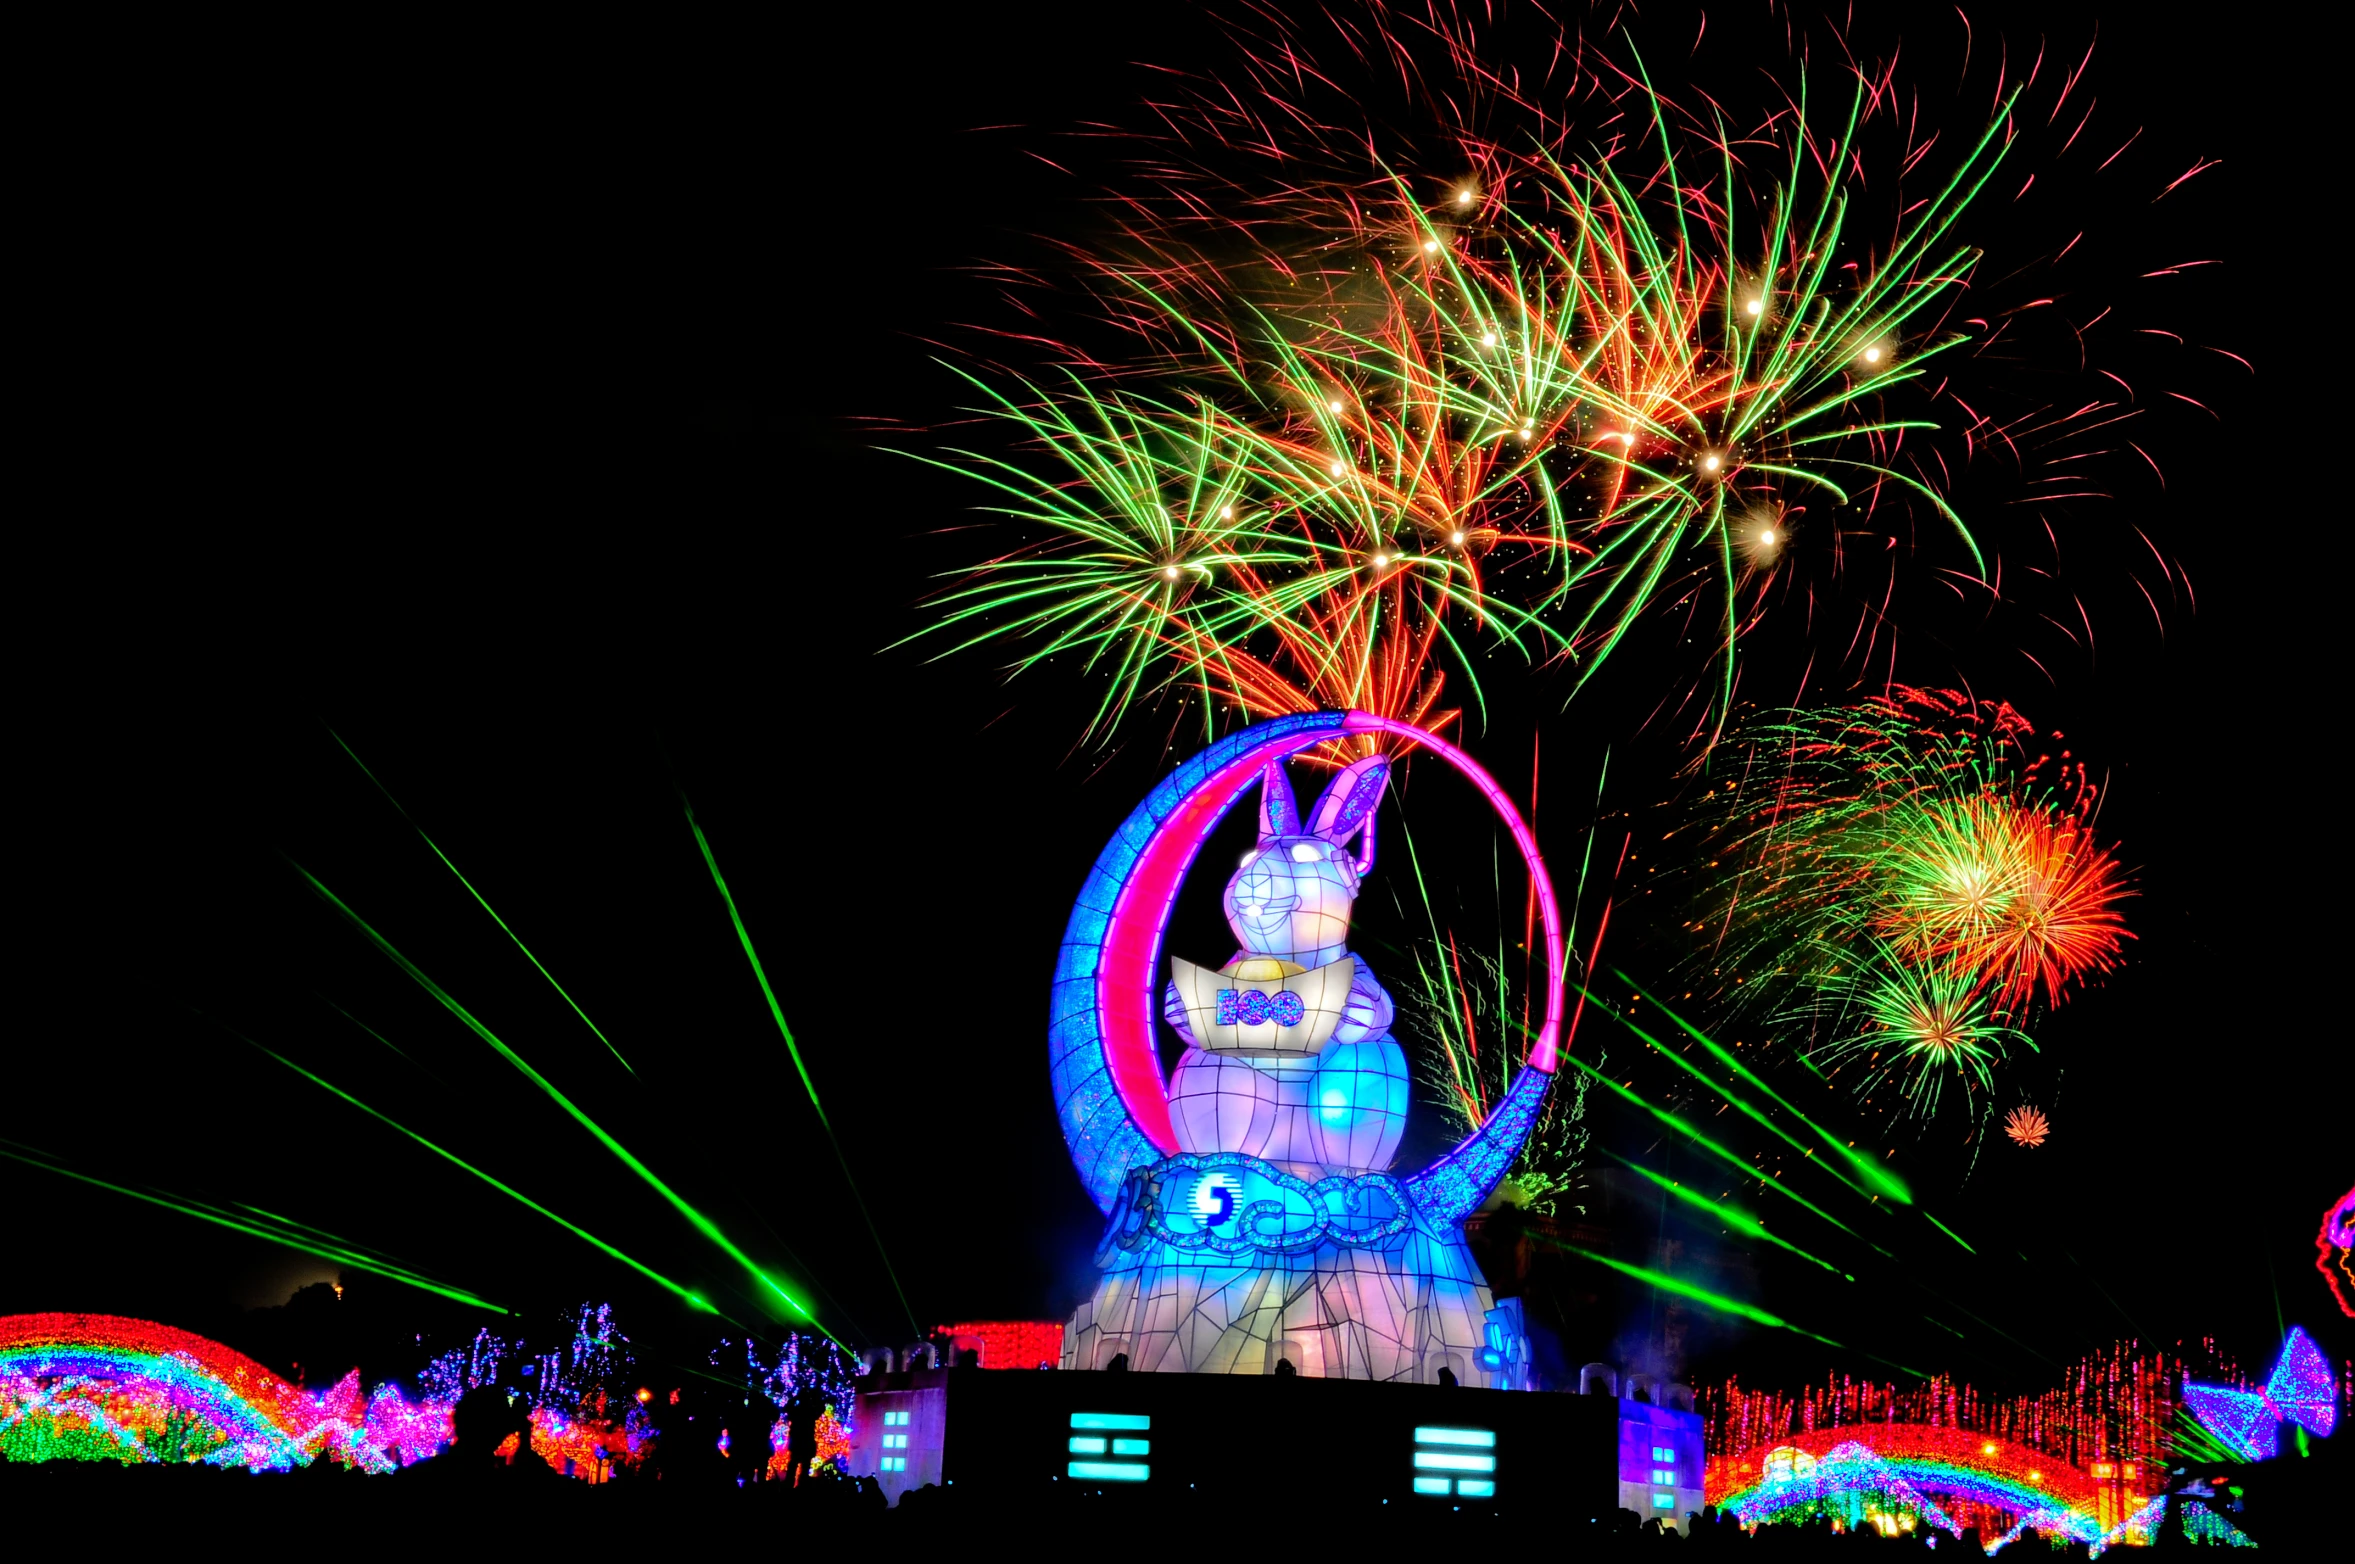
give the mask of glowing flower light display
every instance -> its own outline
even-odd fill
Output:
[[[815,1428],[816,1444],[811,1464],[813,1470],[822,1467],[842,1468],[841,1463],[853,1452],[850,1427],[830,1410],[820,1416]],[[789,1420],[780,1416],[770,1431],[771,1456],[766,1469],[772,1481],[788,1480],[791,1475],[791,1455],[789,1447]]]
[[[1049,1052],[1054,1092],[1076,1167],[1110,1223],[1095,1258],[1104,1278],[1064,1335],[1065,1367],[1101,1367],[1120,1357],[1136,1370],[1267,1373],[1283,1365],[1321,1376],[1515,1385],[1528,1356],[1514,1310],[1499,1311],[1464,1242],[1461,1223],[1501,1181],[1529,1134],[1558,1064],[1562,1013],[1562,923],[1532,835],[1494,781],[1460,750],[1424,730],[1365,712],[1322,712],[1282,718],[1239,731],[1177,768],[1122,825],[1087,880],[1067,930],[1053,989]],[[1387,992],[1347,943],[1353,899],[1374,865],[1375,822],[1390,762],[1378,754],[1346,765],[1304,816],[1282,765],[1287,756],[1337,739],[1378,735],[1405,741],[1454,766],[1484,793],[1524,853],[1546,935],[1548,1006],[1524,1066],[1484,1126],[1438,1163],[1402,1178],[1390,1172],[1408,1109],[1407,1076]],[[1169,908],[1204,839],[1248,790],[1258,794],[1258,842],[1228,880],[1223,907],[1241,949],[1215,972],[1179,961],[1157,996]],[[1187,1044],[1175,1072],[1163,1082],[1156,1019]]]

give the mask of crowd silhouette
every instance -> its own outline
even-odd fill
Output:
[[[54,1529],[91,1540],[133,1523],[157,1536],[257,1540],[317,1522],[346,1535],[489,1535],[548,1521],[567,1532],[617,1541],[711,1538],[763,1539],[1009,1535],[1044,1544],[1196,1533],[1228,1539],[1370,1540],[1389,1547],[1427,1537],[1442,1547],[1540,1544],[1603,1560],[1691,1549],[1765,1558],[1852,1557],[1862,1548],[1972,1559],[1996,1544],[2007,1557],[2088,1556],[2086,1542],[1968,1530],[1957,1536],[1920,1521],[1895,1535],[1822,1516],[1745,1528],[1734,1515],[1708,1508],[1677,1525],[1624,1510],[1593,1516],[1528,1493],[1509,1506],[1350,1495],[1319,1486],[1315,1455],[1297,1446],[1260,1449],[1278,1475],[1262,1487],[1197,1492],[1189,1487],[1093,1486],[1049,1471],[1028,1479],[914,1488],[892,1505],[873,1477],[851,1477],[816,1459],[825,1396],[808,1388],[780,1408],[755,1393],[690,1390],[666,1407],[665,1429],[643,1461],[598,1470],[594,1482],[554,1471],[533,1447],[528,1401],[511,1389],[470,1389],[454,1406],[450,1444],[388,1476],[323,1459],[291,1473],[255,1473],[232,1467],[101,1461],[10,1462],[0,1445],[0,1507],[15,1539]],[[2344,1529],[2339,1517],[2355,1445],[2318,1439],[2309,1451],[2260,1464],[2187,1468],[2177,1473],[2155,1546],[2170,1550],[2225,1539],[2225,1525],[2275,1551],[2315,1552]]]
[[[1655,1557],[1691,1549],[1763,1558],[1853,1557],[1858,1550],[1981,1558],[1992,1540],[2022,1558],[2089,1556],[2088,1544],[2041,1538],[2032,1531],[1998,1540],[1970,1530],[1957,1537],[1924,1525],[1895,1536],[1822,1518],[1747,1528],[1713,1508],[1687,1518],[1686,1530],[1624,1510],[1607,1516],[1575,1517],[1526,1506],[1510,1511],[1396,1501],[1348,1508],[1321,1505],[1312,1484],[1242,1502],[1231,1495],[1113,1492],[1060,1481],[989,1489],[921,1486],[890,1506],[875,1480],[804,1468],[800,1480],[738,1480],[738,1462],[725,1456],[691,1466],[679,1457],[618,1481],[592,1484],[557,1475],[529,1448],[528,1430],[499,1392],[472,1392],[459,1406],[455,1441],[443,1451],[392,1476],[372,1476],[326,1461],[286,1475],[192,1466],[0,1462],[0,1506],[20,1539],[54,1527],[81,1534],[129,1523],[193,1541],[210,1534],[254,1545],[275,1530],[325,1523],[348,1534],[495,1535],[541,1522],[604,1540],[761,1539],[1017,1535],[1036,1543],[1150,1536],[1194,1520],[1212,1524],[1216,1536],[1325,1541],[1364,1537],[1394,1546],[1426,1538],[1441,1546],[1560,1545],[1591,1558]],[[2235,1518],[2266,1545],[2315,1541],[2298,1513],[2248,1511]],[[2200,1507],[2187,1500],[2154,1541],[2166,1551],[2197,1544],[2184,1523]]]

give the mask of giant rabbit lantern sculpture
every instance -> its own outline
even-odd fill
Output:
[[[1092,871],[1071,917],[1055,975],[1050,1033],[1052,1087],[1076,1167],[1110,1225],[1095,1257],[1103,1277],[1065,1330],[1064,1367],[1234,1373],[1294,1372],[1335,1377],[1523,1386],[1529,1358],[1516,1304],[1496,1305],[1463,1239],[1463,1223],[1504,1177],[1533,1128],[1558,1061],[1563,943],[1554,895],[1530,831],[1496,783],[1457,747],[1409,724],[1363,713],[1321,712],[1277,719],[1237,732],[1177,768],[1122,825]],[[1303,820],[1283,768],[1284,758],[1322,742],[1385,733],[1445,759],[1483,791],[1520,847],[1536,888],[1548,955],[1546,1017],[1522,1069],[1484,1125],[1446,1157],[1412,1175],[1391,1172],[1411,1097],[1404,1055],[1388,1031],[1394,1007],[1369,966],[1346,948],[1352,904],[1374,860],[1375,825],[1389,764],[1377,755],[1341,770]],[[1178,889],[1212,829],[1256,785],[1259,840],[1227,883],[1223,907],[1241,949],[1216,971],[1175,957],[1158,994],[1163,934]],[[1167,1082],[1162,1078],[1156,1022],[1172,1026],[1187,1048]]]

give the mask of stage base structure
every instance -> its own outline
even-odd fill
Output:
[[[1679,1524],[1701,1506],[1702,1424],[1694,1411],[1616,1395],[1532,1393],[1296,1376],[1029,1371],[918,1367],[860,1379],[849,1472],[875,1478],[891,1501],[927,1484],[990,1491],[1017,1503],[1071,1484],[1107,1499],[1161,1509],[1201,1502],[1240,1512],[1289,1507],[1376,1518],[1387,1507],[1491,1512],[1534,1522],[1606,1521],[1621,1508]]]

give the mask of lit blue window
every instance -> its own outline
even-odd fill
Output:
[[[1672,1486],[1676,1480],[1675,1468],[1654,1468],[1651,1474],[1651,1480],[1655,1485]]]
[[[910,1419],[910,1413],[906,1411],[892,1411],[884,1413],[884,1427],[895,1427],[908,1426]]]
[[[880,1470],[887,1472],[904,1472],[907,1468],[907,1461],[905,1457],[884,1457],[880,1463]]]
[[[1102,1461],[1073,1461],[1067,1464],[1067,1474],[1074,1478],[1113,1481],[1143,1481],[1149,1479],[1150,1467],[1144,1464]]]
[[[1653,1460],[1663,1462],[1673,1462],[1676,1454],[1672,1448],[1660,1447],[1654,1447],[1651,1452]]]
[[[1462,1497],[1493,1498],[1497,1487],[1492,1475],[1456,1478],[1437,1474],[1458,1472],[1492,1474],[1498,1469],[1495,1455],[1484,1453],[1495,1449],[1499,1441],[1494,1430],[1427,1425],[1415,1428],[1416,1449],[1413,1456],[1413,1492],[1437,1497],[1452,1493]]]
[[[1497,1435],[1491,1430],[1423,1426],[1416,1428],[1414,1436],[1416,1444],[1462,1446],[1484,1448],[1495,1448]]]
[[[1676,1500],[1674,1495],[1669,1493],[1655,1493],[1652,1503],[1655,1509],[1670,1510],[1674,1508]]]
[[[1150,1454],[1150,1440],[1124,1437],[1108,1440],[1104,1435],[1109,1432],[1150,1430],[1150,1415],[1091,1412],[1073,1412],[1068,1419],[1071,1429],[1092,1431],[1069,1437],[1068,1451],[1077,1456],[1102,1456],[1107,1452],[1124,1457]],[[1067,1462],[1067,1473],[1071,1478],[1126,1482],[1148,1481],[1151,1467],[1139,1461],[1082,1460]]]

